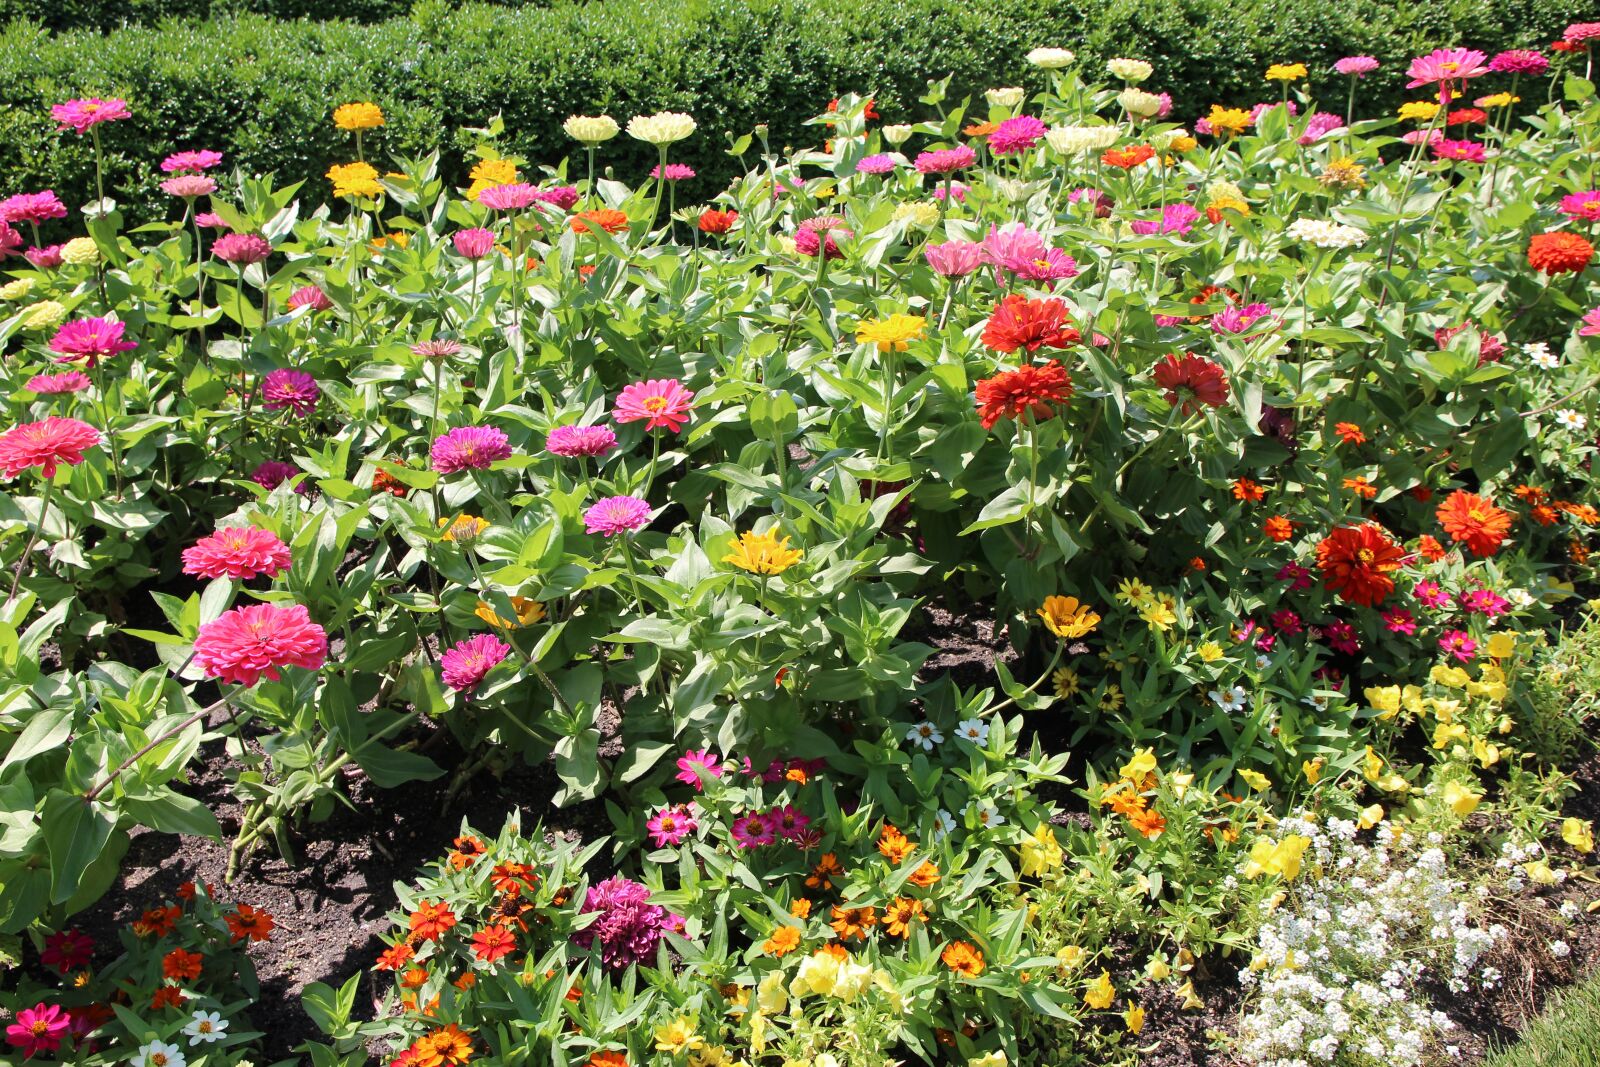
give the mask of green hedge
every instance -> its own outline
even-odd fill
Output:
[[[917,102],[929,79],[951,74],[953,99],[996,85],[1042,83],[1022,57],[1041,43],[1074,48],[1089,65],[1118,54],[1147,58],[1157,67],[1148,88],[1172,92],[1178,116],[1188,120],[1214,102],[1249,104],[1275,95],[1261,74],[1270,61],[1306,61],[1329,107],[1343,107],[1345,84],[1326,70],[1341,55],[1368,52],[1385,63],[1366,91],[1386,108],[1402,97],[1404,62],[1420,48],[1459,43],[1492,50],[1553,40],[1571,16],[1566,0],[1432,0],[992,0],[983,6],[947,0],[615,0],[516,8],[481,5],[455,10],[441,0],[421,0],[408,17],[378,23],[281,21],[253,15],[57,35],[23,22],[0,31],[0,194],[53,186],[71,205],[88,201],[93,181],[87,142],[53,132],[49,104],[88,93],[128,97],[137,118],[105,129],[111,192],[146,215],[168,209],[154,187],[156,161],[175,148],[216,147],[247,168],[319,182],[328,165],[349,158],[349,141],[327,119],[335,103],[370,98],[383,105],[390,123],[374,140],[379,150],[411,155],[442,147],[453,177],[462,177],[462,129],[503,113],[509,148],[535,161],[556,161],[572,148],[559,127],[568,113],[606,110],[618,118],[667,107],[695,114],[702,129],[681,151],[702,174],[688,195],[709,198],[733,172],[722,133],[768,122],[776,144],[814,142],[819,131],[801,124],[841,90],[875,91],[886,122],[921,118],[928,110]],[[601,156],[622,177],[635,178],[655,161],[652,152],[621,136]]]

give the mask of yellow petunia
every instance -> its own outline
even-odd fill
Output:
[[[1237,774],[1249,785],[1252,790],[1259,792],[1265,791],[1270,788],[1272,783],[1266,775],[1252,769],[1240,769]]]
[[[1371,829],[1383,820],[1385,812],[1381,804],[1374,803],[1362,809],[1358,818],[1358,826],[1362,829]]]
[[[1158,767],[1158,763],[1152,749],[1147,747],[1139,750],[1119,770],[1119,776],[1130,781],[1140,781],[1147,775],[1154,774]]]
[[[1041,823],[1030,837],[1024,839],[1020,847],[1020,860],[1021,872],[1024,877],[1039,877],[1062,866],[1063,850],[1049,824]]]
[[[1483,797],[1482,793],[1468,788],[1457,782],[1449,782],[1444,788],[1442,795],[1445,804],[1459,817],[1466,817],[1477,809]]]
[[[1310,838],[1297,834],[1291,834],[1278,841],[1263,837],[1254,843],[1243,871],[1245,877],[1252,880],[1264,875],[1281,877],[1287,881],[1293,881],[1299,874],[1304,853],[1311,844]]]
[[[1083,995],[1083,1003],[1092,1010],[1104,1010],[1110,1007],[1115,998],[1115,988],[1112,982],[1108,971],[1103,969],[1099,977],[1089,984]]]
[[[1135,1035],[1141,1033],[1145,1020],[1145,1011],[1137,1004],[1131,1006],[1121,1014],[1127,1031]]]
[[[1592,821],[1567,816],[1562,825],[1562,840],[1580,853],[1587,854],[1594,850],[1594,838]]]

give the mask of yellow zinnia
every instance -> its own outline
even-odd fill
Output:
[[[326,177],[334,184],[333,194],[337,197],[358,197],[375,198],[382,195],[384,190],[378,179],[378,172],[369,164],[360,161],[346,164],[335,164],[327,170]]]
[[[333,121],[336,127],[348,131],[360,131],[384,126],[384,116],[378,105],[370,102],[356,102],[341,105],[333,111]]]
[[[1399,119],[1407,121],[1428,121],[1434,118],[1440,109],[1440,104],[1435,101],[1428,101],[1410,101],[1402,104],[1398,111]]]
[[[1207,119],[1214,133],[1236,135],[1249,128],[1252,123],[1250,113],[1242,109],[1224,107],[1220,105],[1213,105]]]
[[[438,526],[444,529],[443,540],[454,543],[467,543],[473,541],[490,525],[486,519],[462,513],[448,520],[442,518],[438,520]]]
[[[537,601],[521,596],[511,596],[510,601],[516,616],[515,622],[498,615],[490,604],[482,600],[477,601],[475,615],[490,625],[504,629],[511,629],[536,623],[545,617],[546,611],[543,605]]]
[[[922,316],[915,316],[896,313],[882,320],[863,320],[857,325],[856,338],[858,344],[874,343],[882,354],[892,351],[906,351],[910,341],[922,339],[927,320]]]
[[[789,536],[778,537],[770,530],[759,534],[749,531],[742,534],[722,561],[754,574],[763,575],[779,575],[803,557],[803,549],[789,549]]]
[[[1101,616],[1093,611],[1087,604],[1082,604],[1073,596],[1048,596],[1037,613],[1045,622],[1048,629],[1057,636],[1064,639],[1078,639],[1093,631],[1101,620]]]
[[[1265,76],[1267,80],[1287,82],[1306,77],[1308,73],[1307,67],[1299,62],[1291,64],[1273,64],[1268,67]]]

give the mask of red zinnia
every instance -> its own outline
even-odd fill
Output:
[[[616,234],[628,228],[628,217],[624,212],[614,209],[605,208],[581,212],[569,219],[569,225],[572,231],[580,234],[590,232],[591,223],[609,234]]]
[[[1139,165],[1154,157],[1155,153],[1153,148],[1148,145],[1138,145],[1125,149],[1109,149],[1103,153],[1101,160],[1103,164],[1124,169],[1130,169]]]
[[[1070,314],[1065,303],[1058,299],[1031,300],[1019,293],[1007,296],[997,305],[982,335],[983,344],[1002,353],[1010,353],[1023,346],[1031,353],[1042,347],[1063,348],[1080,340],[1080,332],[1070,325]]]
[[[1527,253],[1528,263],[1541,273],[1548,275],[1581,271],[1593,260],[1594,246],[1581,236],[1564,230],[1533,235]]]
[[[180,947],[172,950],[163,957],[162,963],[163,977],[177,981],[190,981],[199,978],[205,958],[200,954],[190,952]]]
[[[280,679],[279,669],[290,665],[317,671],[327,659],[327,635],[321,626],[312,621],[304,605],[292,604],[281,607],[271,604],[259,604],[228,611],[200,628],[194,647],[195,662],[207,676],[246,686],[253,686],[263,676],[273,681]]]
[[[989,429],[1002,418],[1020,419],[1023,414],[1031,411],[1036,422],[1048,419],[1054,414],[1053,404],[1065,403],[1073,394],[1073,385],[1067,372],[1055,359],[1041,365],[1026,365],[977,382],[976,399],[982,427]]]
[[[236,911],[224,916],[233,942],[237,942],[247,939],[253,942],[268,941],[275,926],[275,920],[271,914],[242,903],[236,906]]]
[[[513,951],[515,947],[515,937],[507,927],[492,924],[474,934],[472,940],[472,948],[475,955],[484,962],[492,964]]]
[[[1369,522],[1359,526],[1341,527],[1332,530],[1316,547],[1317,564],[1327,588],[1349,604],[1371,607],[1381,603],[1396,586],[1389,573],[1399,568],[1404,559],[1404,551],[1379,525]]]
[[[701,231],[708,234],[723,234],[729,232],[740,214],[733,210],[724,211],[711,208],[707,208],[699,217],[698,226]]]
[[[1495,554],[1501,546],[1511,526],[1512,516],[1485,498],[1457,489],[1438,508],[1436,514],[1442,526],[1455,543],[1463,544],[1472,554],[1483,557]]]
[[[1226,403],[1229,395],[1229,386],[1222,365],[1187,353],[1180,357],[1172,353],[1156,365],[1153,372],[1157,384],[1166,390],[1165,399],[1173,406],[1182,405],[1182,414],[1187,415],[1199,410],[1198,403],[1216,407]]]

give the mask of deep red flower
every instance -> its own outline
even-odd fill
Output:
[[[1073,385],[1067,372],[1055,359],[1041,365],[1026,365],[977,382],[976,399],[981,422],[985,429],[989,429],[1002,418],[1020,419],[1023,414],[1031,411],[1036,422],[1053,417],[1055,404],[1065,403],[1073,394]]]
[[[1405,558],[1404,550],[1378,524],[1369,522],[1358,526],[1340,527],[1331,531],[1316,547],[1316,561],[1326,587],[1347,603],[1370,607],[1380,604],[1396,586],[1389,574],[1400,567]]]
[[[1058,299],[1031,300],[1020,294],[1011,294],[996,305],[982,335],[985,346],[1000,352],[1011,353],[1022,347],[1031,353],[1042,347],[1063,348],[1080,340],[1081,333],[1070,324],[1070,313],[1065,303]]]
[[[1157,384],[1166,390],[1165,398],[1172,406],[1182,405],[1182,414],[1187,415],[1199,410],[1200,404],[1216,407],[1228,402],[1229,385],[1221,364],[1187,353],[1181,357],[1171,353],[1155,365],[1153,373]]]

